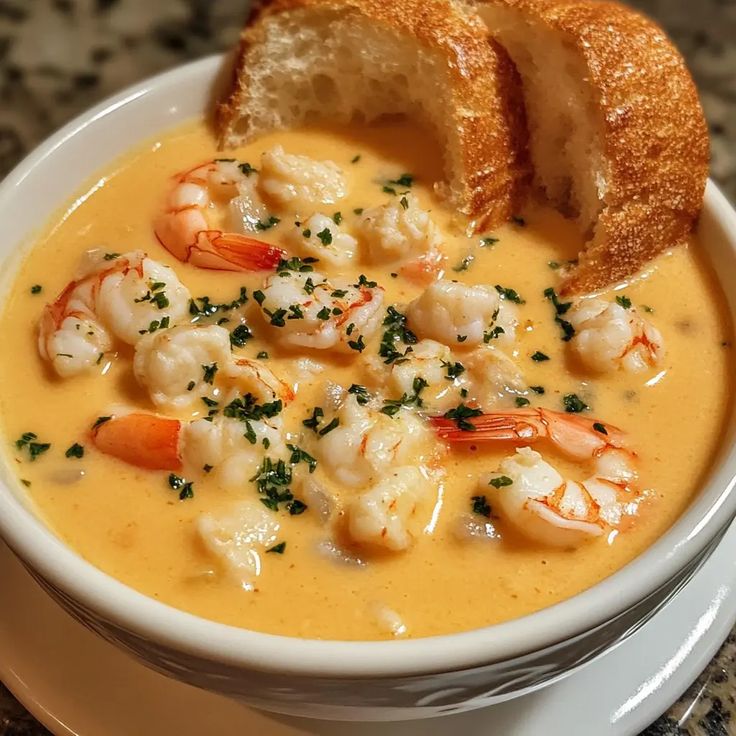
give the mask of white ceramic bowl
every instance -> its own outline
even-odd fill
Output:
[[[145,597],[95,568],[62,543],[32,512],[7,461],[0,470],[0,533],[33,574],[70,612],[99,633],[166,674],[270,710],[326,718],[385,719],[421,717],[487,705],[542,686],[566,674],[622,640],[645,621],[682,586],[712,550],[736,511],[734,425],[732,420],[709,478],[687,511],[663,537],[632,563],[592,588],[555,606],[507,623],[458,634],[413,640],[377,642],[350,642],[306,640],[262,634],[201,619]],[[0,204],[2,277],[7,287],[26,244],[40,225],[88,178],[139,141],[184,120],[203,115],[209,107],[221,60],[211,57],[148,80],[99,105],[62,129],[22,162],[0,185]],[[709,183],[700,230],[701,242],[716,267],[733,315],[736,310],[736,215],[714,185]]]

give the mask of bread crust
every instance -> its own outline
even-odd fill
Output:
[[[243,30],[229,93],[216,109],[216,126],[221,146],[231,146],[248,139],[253,134],[247,119],[239,122],[240,110],[247,109],[249,81],[249,52],[264,41],[266,25],[273,16],[286,13],[308,20],[315,13],[333,14],[337,17],[361,16],[396,33],[403,34],[444,58],[451,82],[452,109],[447,111],[459,135],[464,176],[460,188],[457,181],[452,182],[455,195],[453,203],[463,214],[475,221],[478,230],[497,226],[519,211],[528,192],[531,174],[527,150],[527,131],[520,82],[515,67],[504,50],[488,38],[485,26],[474,13],[469,13],[445,0],[274,0],[259,7]],[[236,133],[236,122],[241,132]]]
[[[564,280],[563,291],[569,293],[589,292],[630,277],[657,254],[685,240],[694,228],[702,206],[709,161],[708,130],[694,83],[682,58],[663,30],[648,18],[621,4],[594,0],[479,0],[479,6],[486,4],[509,7],[548,26],[583,62],[599,108],[607,185],[603,207],[593,237],[580,256],[579,263]]]

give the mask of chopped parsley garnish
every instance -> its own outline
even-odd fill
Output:
[[[253,297],[255,301],[260,305],[258,306],[262,305],[266,298],[264,292],[261,291],[261,290],[257,290],[253,292]]]
[[[480,408],[470,407],[461,402],[458,406],[451,409],[442,416],[448,419],[454,420],[458,428],[465,431],[475,431],[476,427],[468,419],[482,415],[482,411]]]
[[[270,553],[283,554],[285,550],[286,546],[286,541],[281,541],[283,542],[278,543],[271,547],[266,550],[266,553]]]
[[[295,256],[288,259],[282,259],[280,260],[276,270],[279,275],[283,275],[289,271],[300,272],[312,272],[314,269],[312,264],[316,263],[319,259],[312,257],[300,258]],[[254,293],[254,298],[256,298],[256,294]],[[262,300],[257,303],[261,304]],[[257,292],[261,294],[263,292]]]
[[[297,445],[291,444],[287,444],[287,448],[292,452],[289,461],[293,466],[300,462],[304,462],[308,465],[309,473],[313,473],[317,465],[317,460]]]
[[[264,313],[270,318],[270,324],[277,327],[281,327],[285,326],[285,322],[284,318],[287,314],[286,309],[280,308],[274,311],[263,308]]]
[[[353,210],[354,214],[359,215],[360,215],[364,212],[364,208],[360,207],[361,208],[354,208]]]
[[[323,436],[339,426],[339,418],[335,417],[324,427],[318,430],[319,436]]]
[[[493,478],[489,481],[489,485],[490,485],[497,489],[508,486],[513,484],[513,480],[507,476],[502,475]]]
[[[25,487],[31,487],[32,484],[30,480],[24,479],[21,478],[20,481]]]
[[[384,364],[390,364],[404,358],[406,354],[412,350],[411,346],[418,342],[418,338],[407,326],[407,317],[392,306],[388,306],[382,325],[385,329],[380,343],[379,354],[384,360]],[[397,349],[397,345],[403,344],[408,346],[404,352]]]
[[[302,425],[313,430],[316,432],[319,425],[321,421],[324,416],[324,410],[319,406],[313,408],[311,416],[309,418],[302,421]]]
[[[471,497],[471,504],[473,513],[489,518],[491,515],[491,507],[489,504],[485,495],[480,495]]]
[[[152,320],[149,324],[148,329],[139,330],[139,334],[143,334],[152,333],[160,329],[167,329],[170,325],[170,318],[168,315],[159,320]]]
[[[554,288],[548,287],[544,292],[544,296],[551,301],[555,309],[555,322],[561,327],[563,334],[562,339],[567,342],[576,334],[573,325],[568,321],[561,318],[572,306],[572,302],[560,302]]]
[[[607,435],[608,433],[605,427],[602,423],[598,422],[596,422],[592,425],[594,430],[602,434]]]
[[[303,289],[306,294],[311,295],[314,291],[315,286],[313,281],[311,277],[308,277],[304,284]]]
[[[530,390],[539,395],[545,394],[545,390],[543,386],[529,386]]]
[[[292,480],[292,468],[282,459],[275,461],[269,457],[264,458],[257,472],[250,480],[255,483],[258,491],[261,495],[261,501],[267,508],[278,512],[280,504],[284,504],[291,515],[301,514],[307,508],[304,503],[294,498],[290,488]]]
[[[171,489],[179,492],[179,500],[191,499],[194,495],[193,486],[193,482],[189,481],[171,472],[168,477],[168,484]]]
[[[255,356],[259,359],[268,359],[269,355],[267,351],[261,351]]]
[[[650,306],[646,305],[642,305],[642,309],[647,313],[653,313],[654,311],[654,309]]]
[[[84,447],[77,443],[73,443],[65,452],[65,458],[82,458],[84,455]]]
[[[252,173],[257,173],[258,170],[252,166],[247,162],[245,162],[238,165],[238,167],[243,174],[247,177]]]
[[[328,228],[324,228],[324,229],[316,234],[317,237],[321,242],[324,247],[331,244],[333,240],[333,237],[331,232]]]
[[[402,187],[411,187],[414,179],[413,174],[405,173],[396,179],[392,180],[388,180],[388,185],[394,185]]]
[[[587,404],[578,397],[577,394],[572,393],[570,394],[566,394],[563,398],[563,404],[566,412],[571,413],[580,413],[590,408]]]
[[[517,396],[515,399],[515,405],[520,408],[523,407],[528,406],[530,403],[529,399],[525,398],[526,397]]]
[[[316,314],[316,318],[323,320],[329,320],[331,313],[329,307],[323,306]]]
[[[333,214],[332,218],[336,225],[338,225],[338,226],[342,223],[343,217],[342,212],[338,211]]]
[[[275,226],[280,222],[280,218],[276,217],[272,215],[266,221],[258,220],[255,224],[256,230],[260,231],[264,231],[269,229]]]
[[[30,293],[33,294],[37,294],[41,293],[43,287],[39,284],[34,284],[30,289]]]
[[[467,339],[467,335],[459,335],[459,333],[456,337],[457,342],[462,343],[466,341]]]
[[[312,234],[311,229],[307,228],[305,228],[302,232],[302,236],[306,239],[310,238]]]
[[[407,198],[404,194],[400,199],[399,202],[401,206],[406,211],[409,207],[409,203]]]
[[[109,252],[104,254],[103,258],[105,261],[109,261],[114,260],[120,257],[121,254],[116,252]]]
[[[304,319],[304,314],[302,309],[299,304],[291,304],[288,309],[289,313],[287,319],[291,320],[296,319]]]
[[[206,473],[210,473],[214,466],[209,464],[205,464],[203,467],[203,471]]]
[[[280,399],[270,402],[266,402],[258,405],[256,397],[250,393],[246,393],[243,397],[237,397],[234,399],[223,408],[223,415],[227,417],[236,419],[243,422],[251,420],[258,421],[266,418],[271,418],[280,414],[283,409],[283,403]]]
[[[342,290],[338,289],[331,292],[331,297],[336,298],[340,298],[344,297],[347,293],[347,290]]]
[[[497,339],[500,335],[505,333],[504,328],[498,325],[487,331],[484,331],[483,338],[483,342],[487,344],[493,339]]]
[[[631,308],[632,304],[631,299],[624,295],[616,295],[616,302],[623,308],[627,310]]]
[[[558,270],[561,266],[560,262],[554,261],[548,261],[547,265],[550,269],[554,270]]]
[[[251,422],[246,420],[245,423],[246,429],[243,436],[251,445],[255,445],[257,441],[257,437],[255,431],[252,426]]]
[[[248,299],[246,287],[241,286],[239,292],[239,296],[235,299],[229,302],[221,303],[213,303],[209,296],[197,297],[189,301],[189,312],[193,319],[193,323],[202,319],[212,317],[219,312],[223,312],[235,310],[245,304]]]
[[[497,284],[495,286],[496,291],[504,298],[514,303],[519,304],[524,304],[525,300],[519,295],[517,291],[511,288],[503,287]]]
[[[351,159],[351,163],[355,164],[355,163],[359,162],[361,158],[361,154],[357,154]]]
[[[206,396],[202,396],[201,399],[204,404],[208,407],[210,408],[215,407],[219,405],[218,401]]]
[[[458,272],[462,272],[468,270],[475,258],[472,254],[469,254],[463,258],[457,265],[453,266],[453,271]]]
[[[423,402],[420,396],[421,392],[429,385],[425,379],[418,376],[414,378],[412,386],[413,394],[408,394],[404,393],[400,399],[396,400],[388,399],[384,401],[384,405],[381,409],[381,412],[389,416],[393,416],[403,407],[407,407],[411,406],[422,407]]]
[[[353,285],[356,288],[364,287],[369,288],[374,288],[378,285],[376,281],[368,280],[364,274],[360,274],[357,283]]]
[[[192,380],[188,383],[187,387],[187,391],[192,391],[196,385],[196,382]]]
[[[251,330],[247,325],[242,324],[234,328],[230,333],[230,342],[232,347],[242,348],[246,343],[246,342],[253,337]]]
[[[348,341],[348,346],[352,349],[362,353],[366,346],[364,339],[362,334],[359,334],[357,340],[352,340]]]
[[[540,351],[537,351],[531,355],[531,359],[536,362],[541,362],[550,360],[549,356],[544,353]]]
[[[494,245],[499,242],[498,238],[491,236],[485,236],[480,239],[480,247],[490,247]]]
[[[20,450],[25,448],[28,452],[30,460],[34,461],[42,454],[49,450],[52,444],[48,443],[37,442],[38,437],[36,433],[30,432],[24,432],[21,436],[15,443],[16,448]]]
[[[354,394],[359,405],[366,405],[370,399],[370,395],[366,387],[356,384],[352,384],[348,389],[348,394]]]
[[[208,365],[203,365],[201,366],[203,373],[203,381],[208,384],[212,385],[214,381],[214,378],[218,370],[218,366],[216,362]]]
[[[441,362],[443,367],[446,369],[446,373],[445,378],[448,380],[453,380],[462,374],[465,370],[464,366],[458,362],[451,363],[451,362],[442,360]]]
[[[101,416],[96,419],[96,420],[92,426],[92,430],[97,428],[103,424],[111,420],[113,416]]]

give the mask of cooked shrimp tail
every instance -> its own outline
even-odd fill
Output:
[[[439,437],[451,443],[473,443],[510,441],[525,445],[531,445],[543,440],[549,441],[558,449],[572,458],[584,460],[598,457],[607,449],[626,449],[627,442],[625,433],[616,427],[598,420],[542,408],[510,409],[503,412],[483,414],[458,421],[450,418],[434,417],[430,420]]]
[[[173,255],[180,260],[205,269],[245,271],[274,270],[286,252],[275,246],[239,233],[210,228],[204,211],[212,202],[214,190],[224,191],[233,197],[237,196],[239,186],[245,181],[245,176],[233,162],[211,161],[176,175],[174,186],[169,194],[164,210],[154,222],[154,231],[159,242]]]
[[[98,450],[137,467],[154,470],[180,470],[182,466],[179,446],[182,423],[178,420],[142,413],[132,413],[126,415],[116,416],[96,425],[92,430],[91,435],[92,442]]]

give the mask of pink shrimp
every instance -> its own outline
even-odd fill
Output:
[[[216,187],[237,197],[237,185],[246,180],[246,176],[232,161],[210,161],[175,175],[175,183],[166,200],[165,211],[155,219],[154,231],[160,243],[179,260],[191,263],[199,268],[236,271],[274,270],[285,253],[282,249],[265,242],[237,233],[211,228],[205,215],[205,209],[212,201],[212,193]]]

